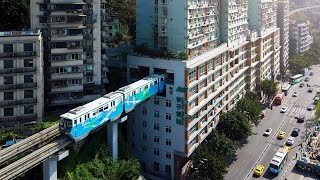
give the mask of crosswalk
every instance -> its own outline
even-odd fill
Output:
[[[292,107],[291,113],[292,111],[293,115],[297,116],[295,115],[303,115],[307,117],[308,118],[314,117],[315,113],[314,109],[313,111],[309,111],[308,112],[307,107]]]

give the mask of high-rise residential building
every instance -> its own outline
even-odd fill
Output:
[[[290,20],[290,54],[301,54],[305,52],[310,49],[310,47],[313,42],[313,38],[310,34],[309,29],[309,23],[308,21],[298,20]]]
[[[277,5],[278,5],[277,14],[277,24],[280,29],[280,47],[281,45],[280,54],[280,70],[281,74],[284,74],[286,71],[288,67],[289,51],[289,0],[278,0]]]
[[[268,5],[273,10],[271,14],[264,3],[251,8],[257,8],[251,11],[247,0],[228,0],[224,1],[206,0],[189,0],[184,2],[163,0],[156,1],[137,0],[137,45],[143,44],[152,50],[172,49],[177,53],[182,52],[187,53],[189,58],[185,60],[162,57],[152,57],[140,52],[128,56],[128,81],[132,82],[154,73],[166,74],[166,88],[164,92],[139,105],[128,115],[128,140],[135,155],[140,159],[143,172],[146,178],[157,179],[179,179],[189,165],[188,161],[190,156],[198,146],[216,126],[219,121],[220,114],[233,108],[238,100],[244,96],[246,90],[256,90],[258,82],[265,79],[270,79],[279,72],[280,46],[279,30],[276,26],[275,18],[276,8],[275,1]],[[258,16],[264,19],[266,14],[272,16],[263,24],[252,22],[250,27],[250,11],[252,16]]]
[[[101,52],[102,36],[101,15],[104,11],[101,10],[102,5],[100,0],[31,0],[31,29],[39,29],[43,32],[44,56],[45,94],[45,101],[50,107],[54,107],[66,105],[81,104],[95,99],[101,96],[105,91],[105,87],[108,82],[106,75],[107,69],[101,62],[102,57]]]
[[[9,128],[24,128],[25,126],[32,125],[38,122],[41,122],[43,114],[44,99],[43,94],[44,93],[43,86],[43,59],[42,36],[40,32],[18,31],[12,31],[10,32],[0,32],[0,107],[1,111],[0,116],[0,127]]]

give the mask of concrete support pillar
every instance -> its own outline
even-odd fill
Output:
[[[117,160],[118,156],[118,123],[111,123],[107,125],[107,144],[111,153],[112,156],[114,160]]]
[[[53,155],[49,158],[44,161],[43,164],[43,180],[57,180],[57,162],[63,159],[69,155],[69,151],[67,150],[65,151],[61,151],[55,155]]]

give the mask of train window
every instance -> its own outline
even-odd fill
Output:
[[[157,84],[157,80],[156,81],[155,79],[154,84]]]
[[[88,120],[90,117],[90,113],[88,113]]]
[[[107,110],[108,109],[108,105],[104,107],[104,110]]]
[[[102,106],[99,110],[99,112],[102,112],[103,110]]]
[[[74,125],[78,124],[77,123],[77,120],[74,120]]]
[[[115,101],[111,102],[113,103],[113,106],[115,106]]]
[[[79,121],[80,119],[80,123],[82,123],[82,118],[80,116]]]
[[[146,85],[145,88],[146,90],[148,87],[148,85]]]

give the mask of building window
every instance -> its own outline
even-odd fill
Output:
[[[134,134],[134,130],[132,130],[132,137],[134,137],[135,133]]]
[[[159,149],[155,148],[154,149],[154,154],[155,156],[159,156]]]
[[[33,43],[24,43],[24,51],[33,51]]]
[[[13,116],[14,109],[13,108],[13,107],[9,108],[4,108],[4,117]]]
[[[173,87],[169,87],[169,94],[172,95],[173,93]]]
[[[166,126],[165,130],[167,133],[171,133],[171,127],[167,126]]]
[[[166,152],[166,158],[171,159],[171,153],[170,152]]]
[[[13,52],[13,44],[3,44],[3,51],[4,53],[9,52]]]
[[[190,83],[196,80],[197,78],[197,69],[195,68],[189,71],[189,83]]]
[[[5,76],[4,79],[4,83],[5,85],[9,84],[13,84],[13,76]]]
[[[167,173],[171,173],[171,166],[169,165],[165,165],[165,172]]]
[[[34,109],[33,106],[24,106],[24,114],[33,114],[34,113]]]
[[[166,113],[166,120],[171,120],[171,114],[170,113]]]
[[[166,144],[167,146],[171,146],[171,140],[170,139],[166,139]]]
[[[146,148],[147,149],[145,145],[142,146],[142,151],[145,152],[146,152]]]
[[[196,99],[192,101],[189,103],[189,108],[192,109],[198,105],[198,103]]]
[[[158,123],[154,123],[154,130],[159,130],[159,124]]]
[[[143,121],[143,127],[147,127],[147,122],[145,121]]]
[[[206,80],[202,80],[204,81],[200,82],[200,88],[199,86],[200,90],[204,88],[205,86],[206,88],[207,83],[206,85]]]
[[[160,167],[160,163],[156,162],[154,162],[154,168],[153,168],[155,172],[159,172],[160,168],[158,167]]]
[[[146,140],[147,138],[147,137],[146,133],[143,133],[143,140]]]
[[[145,162],[141,161],[141,167],[143,172],[146,172],[146,166]]]
[[[12,90],[11,92],[4,92],[4,99],[5,101],[9,100],[13,100],[14,99],[14,95]]]
[[[159,99],[158,98],[154,98],[154,104],[159,105]]]
[[[24,75],[24,83],[33,83],[33,75]]]
[[[191,135],[197,131],[197,124],[195,124],[189,131],[190,136]]]
[[[189,96],[191,97],[195,94],[196,94],[198,89],[197,86],[198,85],[191,87],[189,91]]]
[[[196,113],[190,117],[189,120],[190,123],[197,118],[198,118],[198,113]]]
[[[13,60],[3,60],[3,67],[6,68],[13,68]]]
[[[159,137],[158,136],[154,136],[154,141],[155,143],[159,143]]]
[[[33,67],[33,59],[24,59],[24,67]]]
[[[204,64],[205,65],[201,65],[199,69],[200,71],[200,77],[206,74],[206,65]]]
[[[146,108],[143,108],[142,113],[144,115],[148,114],[147,113],[147,112]]]
[[[159,111],[154,111],[154,117],[159,117]]]
[[[213,61],[211,60],[209,61],[208,62],[208,71],[210,71],[214,69],[213,66]]]
[[[166,100],[166,107],[171,107],[171,100]]]
[[[197,137],[195,137],[189,144],[190,147],[192,148],[197,142]]]
[[[217,63],[214,65],[218,66],[222,64],[221,63],[220,56],[217,56],[215,62]]]

